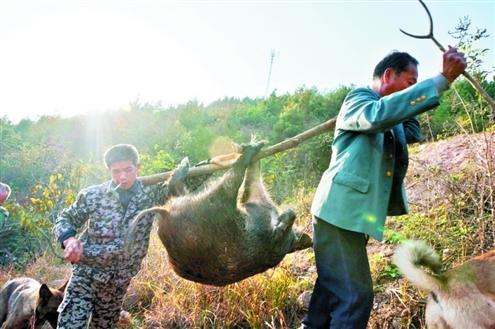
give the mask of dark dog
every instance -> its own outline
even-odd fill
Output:
[[[46,285],[41,283],[33,278],[17,278],[6,282],[0,291],[0,329],[24,329],[41,328],[47,320],[53,328],[56,328],[58,316],[57,308],[62,301],[66,284],[60,288],[56,289],[51,288]]]
[[[495,250],[473,258],[461,265],[443,272],[441,271],[442,265],[439,256],[432,248],[422,241],[408,241],[398,248],[394,256],[394,262],[399,268],[405,277],[411,281],[415,286],[430,292],[425,313],[427,327],[431,329],[495,329]],[[432,271],[425,271],[421,266],[426,267]]]

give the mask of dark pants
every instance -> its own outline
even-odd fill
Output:
[[[314,231],[313,235],[315,257],[318,277],[310,301],[309,310],[303,321],[303,327],[315,329],[325,328],[338,329],[366,329],[373,301],[373,288],[369,264],[366,250],[367,236],[364,234],[341,229],[318,218],[314,218],[313,225]]]

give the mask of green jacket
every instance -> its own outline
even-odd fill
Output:
[[[359,88],[352,91],[345,98],[337,119],[329,168],[323,174],[315,194],[311,209],[313,215],[341,228],[367,234],[380,241],[383,237],[384,225],[386,215],[399,215],[407,213],[408,207],[403,181],[407,168],[407,143],[418,142],[421,138],[420,128],[415,116],[438,105],[441,91],[448,86],[447,81],[443,76],[439,75],[398,92],[382,97],[370,88]]]

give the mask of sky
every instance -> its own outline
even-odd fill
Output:
[[[377,62],[394,49],[408,52],[419,59],[419,80],[438,74],[441,68],[441,54],[431,40],[412,39],[401,33],[399,27],[413,34],[428,33],[429,22],[425,11],[416,0],[373,1],[369,0],[314,1],[292,0],[169,1],[147,0],[0,0],[0,115],[15,123],[24,118],[35,120],[44,115],[58,115],[67,117],[79,114],[126,108],[133,101],[173,106],[195,100],[206,105],[212,101],[226,97],[263,97],[274,91],[277,95],[293,92],[301,87],[316,88],[321,92],[327,92],[344,85],[367,85]],[[433,16],[435,37],[444,45],[456,44],[447,31],[452,31],[462,17],[469,16],[473,27],[487,28],[490,37],[478,45],[492,49],[484,61],[488,68],[495,65],[495,0],[425,0]]]

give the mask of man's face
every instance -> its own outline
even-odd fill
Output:
[[[382,80],[382,88],[381,92],[382,96],[385,96],[404,89],[413,85],[417,82],[418,75],[417,66],[413,64],[409,64],[406,70],[398,74],[395,73],[395,71],[389,68],[384,72]]]
[[[120,185],[120,189],[126,190],[132,187],[137,178],[139,170],[139,165],[135,165],[132,160],[127,160],[123,161],[117,161],[112,163],[109,168],[111,175],[112,180],[116,185]]]

